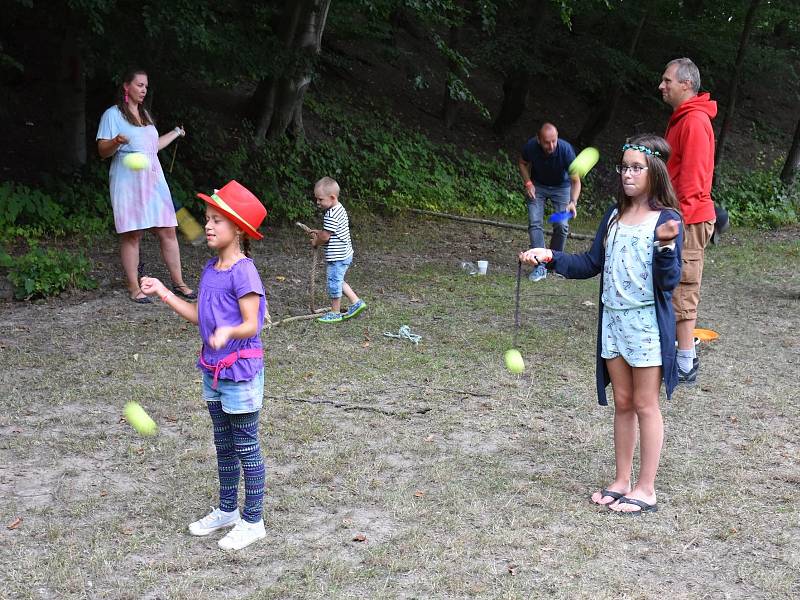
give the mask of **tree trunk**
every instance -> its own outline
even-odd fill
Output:
[[[260,82],[254,94],[254,101],[260,101],[260,110],[254,137],[254,145],[261,145],[265,139],[273,140],[285,135],[290,128],[293,136],[298,139],[304,136],[302,113],[304,96],[312,77],[315,59],[320,53],[322,36],[325,26],[330,5],[330,0],[304,0],[288,4],[282,16],[279,31],[284,48],[294,51],[304,59],[299,61],[300,68]]]
[[[448,71],[445,84],[442,111],[442,116],[446,128],[451,129],[457,118],[459,110],[460,101],[452,96],[450,84],[453,78],[458,78],[460,69],[458,64],[451,59],[448,59]],[[454,51],[458,45],[460,34],[459,26],[451,26],[449,30],[449,35],[448,44]]]
[[[793,141],[786,160],[780,175],[781,181],[787,185],[791,185],[800,169],[800,120],[799,120],[794,134]]]
[[[586,121],[577,137],[576,142],[580,147],[586,147],[591,145],[600,133],[604,130],[614,117],[623,90],[619,83],[608,84],[612,91],[601,105],[590,116]],[[627,56],[632,58],[635,54],[651,5],[646,2],[644,8],[631,41]]]
[[[55,162],[62,172],[71,172],[85,165],[87,160],[86,115],[86,78],[82,53],[73,27],[67,27],[61,47],[61,62],[57,98],[61,107],[56,114],[56,126],[60,140],[58,154]]]
[[[736,98],[743,63],[749,40],[750,35],[754,26],[755,14],[761,0],[751,0],[745,19],[730,85],[728,92],[728,101],[722,122],[717,142],[715,161],[715,173],[722,161],[724,153],[724,146],[731,124],[735,108]]]
[[[498,135],[503,135],[521,116],[524,112],[531,82],[528,70],[524,64],[513,64],[509,70],[502,85],[503,91],[503,98],[501,106],[492,128]],[[535,59],[536,55],[538,33],[547,13],[547,0],[532,0],[525,5],[525,21],[530,23],[531,54],[522,63]]]

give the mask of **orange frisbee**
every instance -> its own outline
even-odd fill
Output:
[[[715,340],[719,338],[719,333],[709,329],[705,329],[695,328],[693,331],[693,336],[703,342],[709,342]]]

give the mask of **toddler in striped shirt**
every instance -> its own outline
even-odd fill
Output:
[[[337,182],[329,177],[324,177],[315,183],[314,194],[317,206],[324,211],[322,230],[311,230],[309,234],[313,248],[324,244],[327,269],[327,288],[331,303],[331,311],[316,320],[322,323],[335,323],[355,317],[365,309],[366,305],[343,279],[352,262],[354,254],[350,235],[348,215],[344,207],[338,200],[340,188]],[[341,297],[344,292],[350,303],[349,309],[342,315],[341,310]]]

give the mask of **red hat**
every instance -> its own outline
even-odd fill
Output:
[[[200,193],[196,195],[218,210],[224,213],[230,220],[236,224],[250,237],[257,240],[264,236],[256,230],[267,215],[267,211],[255,195],[233,179],[220,189],[210,196]]]

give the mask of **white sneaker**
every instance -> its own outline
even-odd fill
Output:
[[[201,519],[190,524],[189,531],[193,536],[206,536],[220,529],[236,525],[240,521],[240,517],[238,509],[231,512],[226,512],[212,506],[212,512]]]
[[[244,548],[256,541],[266,537],[265,527],[263,519],[255,523],[249,523],[243,519],[237,523],[233,529],[218,542],[218,546],[225,550],[239,550]]]

